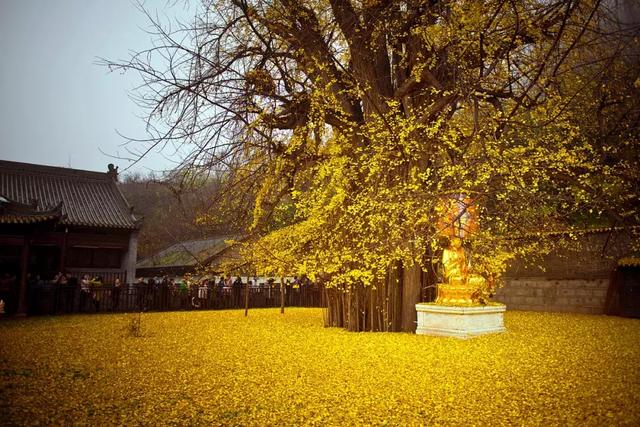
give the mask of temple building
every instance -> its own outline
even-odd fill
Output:
[[[5,301],[7,312],[21,314],[27,311],[27,282],[35,280],[51,280],[60,271],[71,277],[81,278],[84,274],[101,277],[105,284],[113,283],[117,277],[123,284],[134,281],[137,250],[137,234],[141,221],[135,217],[130,206],[117,186],[117,169],[110,165],[107,172],[97,172],[0,160],[0,298]]]

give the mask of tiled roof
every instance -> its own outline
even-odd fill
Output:
[[[9,224],[28,224],[39,223],[48,221],[52,221],[58,218],[58,216],[45,214],[29,215],[0,215],[0,223]]]
[[[22,163],[0,160],[0,196],[22,204],[32,204],[37,201],[37,211],[44,212],[52,210],[61,203],[62,215],[61,223],[67,225],[130,229],[137,228],[136,219],[132,213],[131,208],[118,188],[115,180],[110,174],[106,173]]]
[[[205,263],[216,255],[220,253],[229,246],[226,242],[232,237],[220,237],[212,239],[187,241],[175,244],[152,256],[138,262],[136,268],[176,267],[183,266],[194,266]]]
[[[45,211],[38,210],[37,204],[26,204],[18,203],[8,199],[4,196],[0,196],[0,224],[31,224],[52,221],[58,221],[64,218],[61,207],[62,203],[52,209]]]

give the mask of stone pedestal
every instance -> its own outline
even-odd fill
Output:
[[[445,336],[461,338],[468,338],[479,335],[507,331],[504,326],[503,315],[506,309],[506,305],[464,306],[459,307],[453,306],[439,305],[430,303],[416,304],[417,316],[417,325],[416,334],[439,336]]]

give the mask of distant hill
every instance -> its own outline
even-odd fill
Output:
[[[125,176],[118,186],[134,209],[135,214],[143,217],[143,224],[139,235],[138,258],[143,259],[163,249],[182,241],[204,239],[217,235],[226,234],[227,230],[196,224],[196,219],[204,212],[215,212],[214,201],[215,189],[210,186],[202,186],[196,189],[183,190],[177,189],[169,184],[157,181],[151,177]]]

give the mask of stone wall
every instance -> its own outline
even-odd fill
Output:
[[[524,310],[566,312],[574,312],[592,314],[603,314],[609,280],[604,278],[588,279],[549,279],[540,277],[507,278],[505,286],[498,290],[495,300],[506,304],[509,309]]]
[[[509,309],[542,311],[573,312],[595,314],[603,313],[610,279],[618,259],[628,254],[630,241],[628,236],[621,232],[602,231],[585,233],[563,248],[543,258],[539,266],[526,265],[522,260],[515,262],[505,275],[505,286],[499,289],[494,299],[507,305]]]

